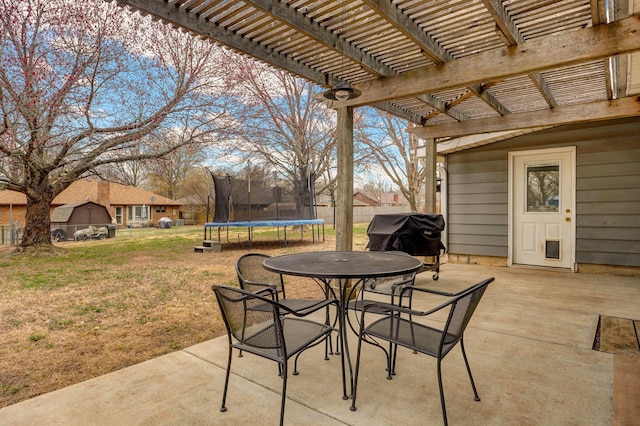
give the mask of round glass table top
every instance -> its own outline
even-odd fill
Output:
[[[325,252],[307,252],[277,256],[266,259],[263,263],[264,267],[271,271],[287,275],[321,278],[368,278],[392,276],[415,272],[423,266],[423,262],[413,257],[400,252],[382,251],[367,252],[359,251],[327,251]]]

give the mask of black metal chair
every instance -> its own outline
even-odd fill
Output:
[[[357,291],[357,295],[351,299],[347,305],[348,310],[361,312],[370,302],[380,300],[371,300],[367,294],[371,295],[375,294],[384,296],[389,298],[389,303],[393,305],[399,305],[411,308],[411,299],[412,293],[410,289],[401,291],[407,287],[413,287],[415,280],[415,273],[410,274],[365,280],[360,288]],[[368,310],[371,312],[377,312],[381,314],[389,313],[389,308],[385,305],[379,305]],[[357,334],[357,329],[353,331]]]
[[[350,300],[347,306],[348,311],[355,311],[357,319],[357,312],[362,312],[364,307],[374,301],[379,301],[379,299],[371,299],[372,295],[378,295],[388,299],[392,305],[398,305],[411,308],[411,297],[413,293],[409,290],[401,291],[406,287],[410,287],[414,286],[416,273],[372,279],[364,281],[358,291],[356,296]],[[369,313],[377,313],[381,315],[390,314],[392,311],[384,304],[369,308]],[[376,342],[367,340],[367,342],[381,348],[387,356],[395,356],[395,350],[392,351],[393,345],[390,345],[389,352]],[[347,315],[347,320],[352,330],[357,334],[359,325],[353,323],[350,315]],[[397,251],[387,253],[403,256],[410,256],[409,254]]]
[[[295,356],[293,375],[298,375],[297,364],[299,355],[305,350],[326,340],[333,329],[330,325],[300,318],[337,302],[328,298],[302,313],[291,309],[274,300],[271,288],[264,288],[256,293],[234,287],[215,285],[212,288],[215,293],[226,326],[229,342],[229,351],[225,382],[221,407],[222,412],[226,411],[226,398],[230,374],[233,348],[250,353],[277,362],[283,382],[281,400],[280,425],[283,425],[286,396],[288,360]],[[269,306],[269,310],[263,308]]]
[[[287,298],[283,279],[282,275],[268,270],[263,267],[263,261],[271,256],[259,253],[249,253],[239,257],[236,262],[235,267],[240,287],[243,289],[254,292],[268,288],[272,290],[271,296],[275,300],[289,309],[295,311],[315,310],[315,306],[322,302],[328,298],[327,290],[314,281],[314,284],[319,286],[324,296],[323,299],[301,299]],[[325,348],[325,360],[329,359],[328,355],[333,353],[333,351],[330,339],[327,339],[327,344]],[[261,306],[259,304],[252,307],[252,309],[265,309],[270,311],[271,307],[267,305]],[[329,323],[330,315],[328,311],[326,313],[326,322]],[[238,356],[242,357],[242,351],[240,351]],[[282,315],[286,315],[285,311]]]
[[[447,423],[447,417],[442,383],[441,366],[442,359],[459,343],[476,401],[480,400],[473,378],[466,354],[463,339],[465,330],[488,285],[495,280],[491,277],[455,294],[448,293],[416,287],[407,288],[402,291],[423,292],[449,297],[447,301],[427,311],[420,311],[400,306],[378,302],[371,302],[363,307],[361,314],[359,338],[354,380],[351,411],[356,411],[356,395],[362,342],[371,338],[384,340],[393,345],[402,346],[433,357],[437,358],[437,373],[442,412],[445,426]],[[414,317],[425,317],[444,310],[448,310],[448,315],[443,327],[440,329],[413,321]],[[367,314],[374,312],[379,314],[380,309],[387,309],[389,313],[365,326],[365,318]],[[387,355],[388,380],[394,375],[396,359]]]
[[[324,300],[316,299],[291,299],[286,297],[285,287],[282,276],[279,274],[268,270],[263,267],[263,261],[271,256],[258,253],[251,253],[240,256],[237,260],[235,267],[239,282],[241,288],[253,292],[267,288],[272,288],[275,300],[291,310],[299,311],[315,307],[318,303],[322,303]],[[326,299],[326,294],[323,288],[323,292]]]
[[[414,285],[416,272],[410,274],[370,279],[364,281],[358,291],[357,295],[348,303],[347,308],[351,310],[360,311],[370,300],[366,299],[367,293],[389,296],[391,304],[398,304],[403,305],[402,298],[406,297],[409,302],[406,306],[410,307],[411,291],[400,292],[405,287]],[[386,313],[389,311],[385,308],[381,306],[377,308],[371,308],[371,312],[378,310],[382,313]],[[410,256],[409,254],[398,251],[391,251],[387,253],[402,256]]]

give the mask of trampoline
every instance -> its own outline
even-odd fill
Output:
[[[300,226],[300,239],[303,240],[303,226],[311,226],[312,242],[315,243],[317,234],[318,241],[320,238],[320,229],[322,232],[322,241],[325,241],[324,219],[294,219],[292,220],[268,220],[246,221],[220,222],[209,222],[205,223],[205,239],[211,239],[213,230],[217,228],[217,240],[221,242],[221,230],[225,227],[227,242],[230,242],[229,237],[229,228],[238,227],[246,227],[248,232],[248,241],[250,249],[253,239],[253,230],[257,227],[273,227],[277,229],[278,239],[283,240],[287,247],[287,226]],[[283,230],[283,238],[281,238],[280,233],[281,227]],[[207,231],[209,234],[209,238],[207,238]]]
[[[304,188],[304,195],[296,200],[295,208],[283,209],[283,188],[277,185],[273,187],[260,180],[251,182],[250,168],[247,172],[247,180],[233,178],[231,175],[217,176],[211,173],[213,179],[215,192],[215,205],[213,221],[204,223],[204,240],[213,240],[212,235],[217,229],[217,241],[221,242],[222,229],[226,230],[226,239],[229,244],[229,228],[247,228],[249,249],[253,241],[253,232],[256,227],[271,228],[276,228],[278,240],[283,240],[286,247],[288,243],[287,226],[300,226],[300,241],[304,236],[304,227],[310,225],[313,243],[319,238],[322,231],[322,241],[325,241],[324,219],[317,219],[313,208],[315,201],[311,184],[315,179],[311,173]]]

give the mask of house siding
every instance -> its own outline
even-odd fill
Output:
[[[576,262],[580,264],[595,264],[629,266],[640,266],[640,118],[580,126],[565,126],[447,155],[448,194],[449,198],[447,228],[449,254],[508,257],[508,153],[512,151],[576,146]]]
[[[16,221],[19,227],[23,227],[25,223],[24,219],[26,214],[26,206],[23,205],[15,206],[12,205],[5,208],[0,208],[0,225],[11,225],[12,221],[14,224]]]
[[[51,212],[57,207],[64,205],[79,203],[90,200],[106,207],[113,218],[116,206],[124,208],[123,226],[127,224],[126,208],[131,207],[141,207],[146,205],[151,211],[151,215],[144,223],[156,224],[158,219],[166,216],[175,221],[179,218],[179,209],[183,204],[170,199],[139,188],[90,179],[81,179],[74,182],[53,200]],[[25,226],[26,197],[22,194],[11,191],[0,191],[0,226],[9,223],[9,212],[12,208],[12,218],[21,227]]]

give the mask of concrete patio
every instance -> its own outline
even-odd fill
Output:
[[[443,362],[443,376],[449,423],[455,425],[586,425],[631,424],[614,412],[615,400],[622,400],[622,407],[638,407],[637,387],[640,360],[634,355],[616,355],[592,349],[599,315],[640,320],[640,278],[566,273],[542,270],[447,264],[442,267],[439,281],[433,281],[429,272],[418,275],[416,285],[457,291],[488,276],[495,276],[467,330],[465,342],[474,377],[482,400],[475,403],[459,349],[455,349]],[[0,425],[169,425],[278,424],[281,382],[274,363],[248,355],[234,358],[226,413],[219,412],[227,354],[227,340],[224,336],[106,375],[0,409]],[[300,375],[289,378],[285,423],[289,425],[395,425],[438,424],[442,423],[434,359],[400,349],[397,374],[392,381],[386,380],[384,355],[379,349],[365,345],[359,386],[357,412],[349,411],[350,401],[341,400],[339,356],[323,361],[322,347],[314,348],[300,358]],[[614,370],[617,381],[628,373],[634,382],[625,395],[614,398]],[[425,308],[435,301],[422,297],[414,299],[414,307]],[[356,339],[351,335],[351,354],[355,355]],[[613,364],[630,366],[635,372],[621,370]],[[618,356],[632,362],[617,363]]]

